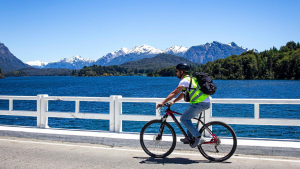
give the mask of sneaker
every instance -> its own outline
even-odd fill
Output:
[[[195,138],[195,140],[194,144],[191,145],[192,148],[194,148],[199,145],[204,143],[205,141],[204,137],[200,136],[199,136]]]
[[[185,138],[181,138],[180,141],[184,143],[182,144],[189,144],[188,140]]]

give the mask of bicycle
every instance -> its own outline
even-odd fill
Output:
[[[167,103],[163,106],[167,106],[166,114],[160,119],[152,120],[146,123],[143,127],[140,133],[140,142],[141,146],[146,153],[150,156],[154,158],[163,158],[171,154],[175,148],[177,139],[174,129],[167,121],[168,116],[171,116],[173,120],[179,128],[184,136],[188,141],[190,146],[194,143],[193,139],[189,139],[186,133],[174,115],[174,114],[181,115],[183,114],[174,111],[169,108],[171,107],[170,103]],[[225,123],[218,121],[213,121],[206,124],[205,125],[201,119],[202,117],[202,111],[198,118],[192,118],[197,120],[197,129],[200,121],[202,126],[199,132],[202,136],[204,136],[206,141],[202,144],[197,146],[200,153],[207,159],[211,161],[216,161],[220,162],[229,159],[234,153],[237,147],[237,140],[236,135],[234,131],[230,126]]]

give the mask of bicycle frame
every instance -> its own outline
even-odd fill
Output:
[[[162,117],[162,121],[161,125],[157,139],[161,139],[162,133],[163,135],[164,127],[164,122],[165,124],[168,117],[169,116],[171,116],[173,120],[179,128],[182,133],[186,139],[189,143],[191,145],[193,144],[192,140],[189,139],[186,132],[184,130],[174,115],[174,114],[181,115],[183,115],[182,114],[175,111],[172,111],[169,106],[167,110],[166,109],[166,114]],[[197,124],[196,128],[198,128],[199,124],[200,121],[201,123],[210,134],[211,135],[213,139],[211,141],[203,143],[204,144],[212,144],[217,142],[217,137],[209,128],[205,126],[204,121],[203,123],[201,119],[202,113],[203,112],[201,112],[198,118],[192,118],[196,120],[197,120]]]

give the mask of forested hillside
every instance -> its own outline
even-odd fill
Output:
[[[240,55],[233,55],[228,57],[224,59],[219,59],[212,62],[209,62],[199,67],[193,67],[191,73],[198,71],[205,72],[211,74],[213,78],[218,79],[300,79],[300,45],[298,41],[297,45],[294,41],[290,41],[284,46],[282,46],[279,50],[274,47],[268,50],[258,53],[251,51],[245,52]],[[151,72],[147,76],[168,76],[175,75],[174,67],[170,67]]]
[[[251,51],[245,52],[240,55],[233,55],[224,59],[219,59],[213,62],[209,62],[200,68],[203,71],[209,73],[216,79],[300,79],[300,46],[299,41],[296,45],[296,43],[292,41],[283,46],[279,50],[274,47],[269,50],[264,51],[257,54]]]
[[[72,72],[72,76],[123,76],[140,75],[145,73],[145,70],[131,69],[123,68],[119,66],[116,65],[112,66],[102,66],[94,65],[89,67],[85,66],[83,69],[77,70],[73,70]]]
[[[152,70],[162,69],[162,68],[174,66],[178,64],[183,62],[188,64],[199,65],[196,63],[192,62],[189,60],[185,58],[178,56],[167,54],[161,53],[163,54],[158,54],[158,55],[152,58],[146,58],[136,61],[127,62],[119,66],[130,69],[148,69],[154,71]]]
[[[166,70],[163,68],[173,66],[175,66],[179,63],[183,62],[194,65],[200,66],[196,63],[192,62],[185,58],[173,55],[167,54],[158,54],[158,55],[152,58],[146,58],[136,61],[127,62],[119,66],[116,65],[112,66],[99,66],[95,65],[90,67],[84,67],[84,68],[77,71],[75,69],[72,73],[72,76],[110,76],[139,75],[144,75],[157,70],[159,69]],[[167,69],[167,72],[162,76],[167,76],[169,75],[166,75],[170,72]],[[175,75],[171,74],[169,76],[174,76]]]
[[[25,68],[13,71],[6,73],[5,74],[6,77],[16,77],[33,76],[70,76],[72,71],[71,69],[54,69],[50,68],[46,69],[42,69],[30,67],[26,68]]]

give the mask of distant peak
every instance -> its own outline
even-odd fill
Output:
[[[139,45],[141,46],[137,46],[140,47],[151,47],[151,46],[144,44]]]
[[[187,51],[189,49],[187,47],[174,45],[174,46],[171,47],[166,49],[164,52],[164,53],[173,54],[183,53]]]
[[[75,55],[77,56],[73,56],[72,58],[79,59],[84,59],[79,55]]]
[[[136,48],[155,48],[151,46],[146,44],[142,44],[138,46],[133,47]]]
[[[175,49],[185,48],[187,47],[175,45],[170,48]]]
[[[126,54],[129,50],[125,47],[124,47],[119,50],[121,50],[125,52]]]
[[[162,53],[162,50],[158,49],[148,45],[144,44],[141,45],[137,46],[136,46],[132,48],[132,49],[127,52],[130,53],[135,53],[139,54],[142,53],[155,54]]]
[[[35,60],[37,61],[33,61],[25,62],[25,63],[31,66],[43,67],[47,65],[49,62],[43,62],[39,60]]]
[[[234,42],[230,42],[228,45],[234,47],[238,45]]]

